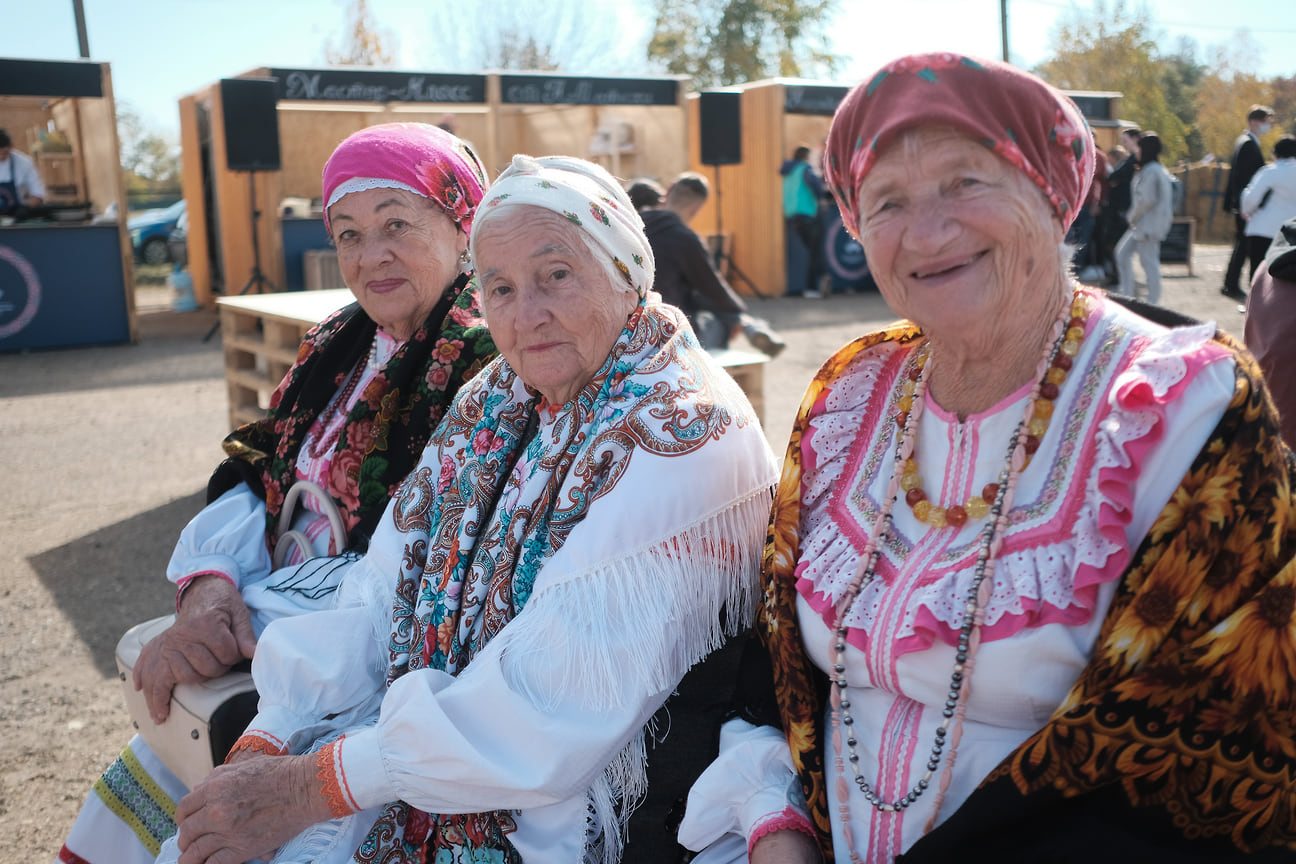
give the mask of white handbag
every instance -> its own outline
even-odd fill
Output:
[[[135,690],[132,673],[144,645],[172,625],[176,616],[170,615],[146,621],[128,630],[118,642],[115,654],[120,679],[123,683],[127,708],[136,729],[150,748],[187,788],[192,789],[224,760],[229,750],[255,715],[258,698],[247,663],[217,678],[200,683],[179,683],[173,691],[169,716],[163,724],[155,724],[150,717],[143,690]]]

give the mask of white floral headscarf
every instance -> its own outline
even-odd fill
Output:
[[[504,204],[521,204],[541,207],[563,216],[580,229],[593,244],[607,254],[620,277],[643,299],[651,291],[655,266],[652,251],[644,233],[643,222],[618,181],[602,167],[582,159],[566,156],[534,157],[516,154],[509,167],[499,176],[477,209],[475,239],[480,233],[480,226],[496,216]]]

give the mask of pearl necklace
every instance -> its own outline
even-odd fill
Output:
[[[1027,409],[1027,435],[1024,442],[1026,466],[1030,462],[1046,432],[1053,414],[1055,400],[1084,339],[1087,310],[1083,298],[1077,295],[1073,300],[1062,343],[1054,353],[1050,364]],[[943,507],[930,501],[923,488],[916,459],[912,456],[904,462],[900,486],[906,501],[919,521],[937,529],[949,526],[960,528],[970,519],[978,520],[988,515],[1001,487],[997,482],[987,483],[979,495],[970,496],[962,504]],[[913,402],[922,400],[926,386],[926,378],[920,375],[927,361],[928,345],[924,346],[902,387],[903,394],[897,404],[897,439],[903,435]]]
[[[883,800],[860,772],[856,735],[846,681],[847,613],[864,588],[875,579],[881,541],[900,491],[905,464],[912,458],[918,421],[921,417],[930,369],[925,346],[914,359],[902,391],[904,425],[900,428],[891,480],[882,506],[874,521],[854,577],[836,607],[830,692],[831,740],[838,777],[836,791],[844,836],[854,862],[861,862],[854,848],[845,764],[849,761],[854,782],[871,806],[881,812],[901,812],[916,802],[930,786],[948,745],[949,753],[925,833],[933,827],[949,787],[970,689],[964,685],[972,674],[985,608],[992,594],[994,565],[1006,532],[1018,477],[1028,462],[1027,444],[1037,401],[1058,356],[1067,355],[1066,369],[1084,336],[1087,308],[1084,296],[1077,292],[1066,314],[1053,325],[1037,370],[1036,382],[1009,445],[1006,461],[987,513],[991,517],[982,530],[972,583],[967,592],[948,694],[923,776],[908,792],[891,801]],[[1040,445],[1037,437],[1030,453]],[[846,752],[843,757],[843,729]]]
[[[368,370],[378,365],[378,335],[376,331],[365,364],[358,364],[349,376],[344,387],[330,402],[326,409],[320,415],[313,427],[307,449],[311,459],[320,459],[331,451],[339,439],[344,422],[335,422],[339,413],[346,413],[353,393]],[[336,428],[329,429],[330,424]]]

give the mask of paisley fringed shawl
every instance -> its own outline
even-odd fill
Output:
[[[409,551],[401,565],[391,628],[389,681],[425,667],[459,675],[485,645],[499,639],[505,656],[570,658],[546,673],[544,681],[510,680],[510,687],[544,711],[561,692],[593,710],[670,691],[688,669],[752,619],[761,543],[776,471],[757,419],[741,390],[699,346],[679,310],[641,300],[602,368],[579,394],[565,405],[544,408],[501,356],[465,387],[429,444],[430,454],[396,493],[392,512]],[[509,836],[517,827],[512,813],[426,814],[399,802],[390,804],[362,848],[367,860],[466,860],[517,861]],[[645,785],[643,734],[630,737],[589,789],[586,859],[614,862],[620,858],[623,825]],[[528,606],[542,606],[575,623],[569,630],[534,632],[507,625]],[[645,682],[646,692],[628,693],[622,681]]]

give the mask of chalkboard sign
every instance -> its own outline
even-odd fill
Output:
[[[834,114],[838,106],[850,90],[845,86],[797,85],[787,85],[785,89],[784,113],[825,115],[830,116]]]
[[[529,74],[500,75],[501,101],[506,104],[569,105],[677,105],[680,80],[671,78],[647,79],[566,77]]]
[[[340,69],[277,69],[269,69],[269,76],[278,79],[278,98],[290,100],[389,103],[436,103],[469,104],[486,102],[485,75],[468,75]]]
[[[0,95],[9,96],[94,97],[102,97],[102,67],[98,62],[74,61],[70,62],[10,59],[0,59]]]
[[[1194,222],[1190,219],[1175,219],[1172,224],[1169,234],[1161,243],[1159,260],[1163,263],[1181,263],[1189,265],[1191,272],[1191,258]]]

